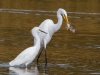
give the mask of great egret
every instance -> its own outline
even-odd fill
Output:
[[[73,32],[76,31],[72,28],[74,27],[71,27],[71,26],[68,22],[67,12],[63,9],[61,8],[59,8],[57,12],[57,15],[58,21],[55,25],[54,22],[50,19],[48,19],[42,22],[39,27],[41,29],[48,33],[47,35],[44,34],[40,32],[39,35],[41,46],[41,48],[43,48],[38,55],[37,59],[37,63],[38,65],[38,60],[44,48],[45,54],[45,61],[47,65],[46,49],[46,45],[48,44],[52,37],[55,32],[59,30],[62,24],[63,18],[64,18],[67,24],[67,30],[69,30]],[[34,42],[35,42],[35,41],[34,40]]]
[[[38,31],[40,31],[47,34],[47,33],[39,29],[41,28],[37,27],[34,27],[31,32],[32,32],[32,36],[33,35],[36,42],[35,41],[34,46],[27,48],[23,51],[13,60],[9,63],[10,66],[14,66],[25,65],[27,68],[27,65],[31,63],[34,59],[38,53],[40,48],[40,39],[38,35]]]

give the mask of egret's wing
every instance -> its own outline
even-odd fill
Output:
[[[15,65],[19,65],[24,63],[29,60],[31,51],[34,51],[34,47],[30,47],[26,49],[19,54],[14,60],[10,62],[10,64]]]

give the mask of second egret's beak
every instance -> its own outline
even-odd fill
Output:
[[[66,22],[67,23],[68,23],[68,19],[67,15],[64,14],[63,16]]]
[[[39,29],[39,31],[44,33],[47,34],[46,32]]]

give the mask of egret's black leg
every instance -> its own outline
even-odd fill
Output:
[[[45,55],[45,65],[47,65],[47,60],[46,49],[44,47]]]
[[[38,61],[43,50],[43,47],[37,57],[37,64],[38,66]]]
[[[38,66],[38,61],[43,50],[44,50],[45,54],[45,65],[47,65],[47,60],[46,49],[43,47],[37,57],[37,64]]]

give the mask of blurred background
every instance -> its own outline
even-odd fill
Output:
[[[26,48],[31,46],[34,45],[33,42],[34,38],[32,37],[31,32],[30,32],[33,27],[38,26],[46,19],[51,19],[55,22],[53,23],[57,23],[58,19],[57,18],[56,13],[59,8],[61,8],[65,9],[68,15],[68,17],[69,21],[76,30],[75,34],[68,31],[67,32],[65,20],[63,23],[59,31],[54,34],[52,39],[48,45],[47,46],[48,66],[46,72],[44,72],[45,70],[43,69],[44,61],[44,52],[43,52],[39,61],[40,67],[37,74],[35,75],[59,75],[64,74],[62,75],[69,74],[79,75],[84,74],[86,75],[91,74],[100,74],[100,39],[100,12],[100,0],[53,0],[0,0],[0,62],[2,63],[9,62],[15,58],[18,54]],[[12,75],[12,71],[11,73],[10,70],[14,70],[14,72],[23,70],[21,69],[10,69],[9,71],[9,68],[0,68],[0,74],[7,75]],[[32,66],[34,66],[36,61],[36,58],[31,65]],[[30,70],[30,69],[31,68],[27,69]],[[26,71],[26,70],[23,71],[27,72]]]

